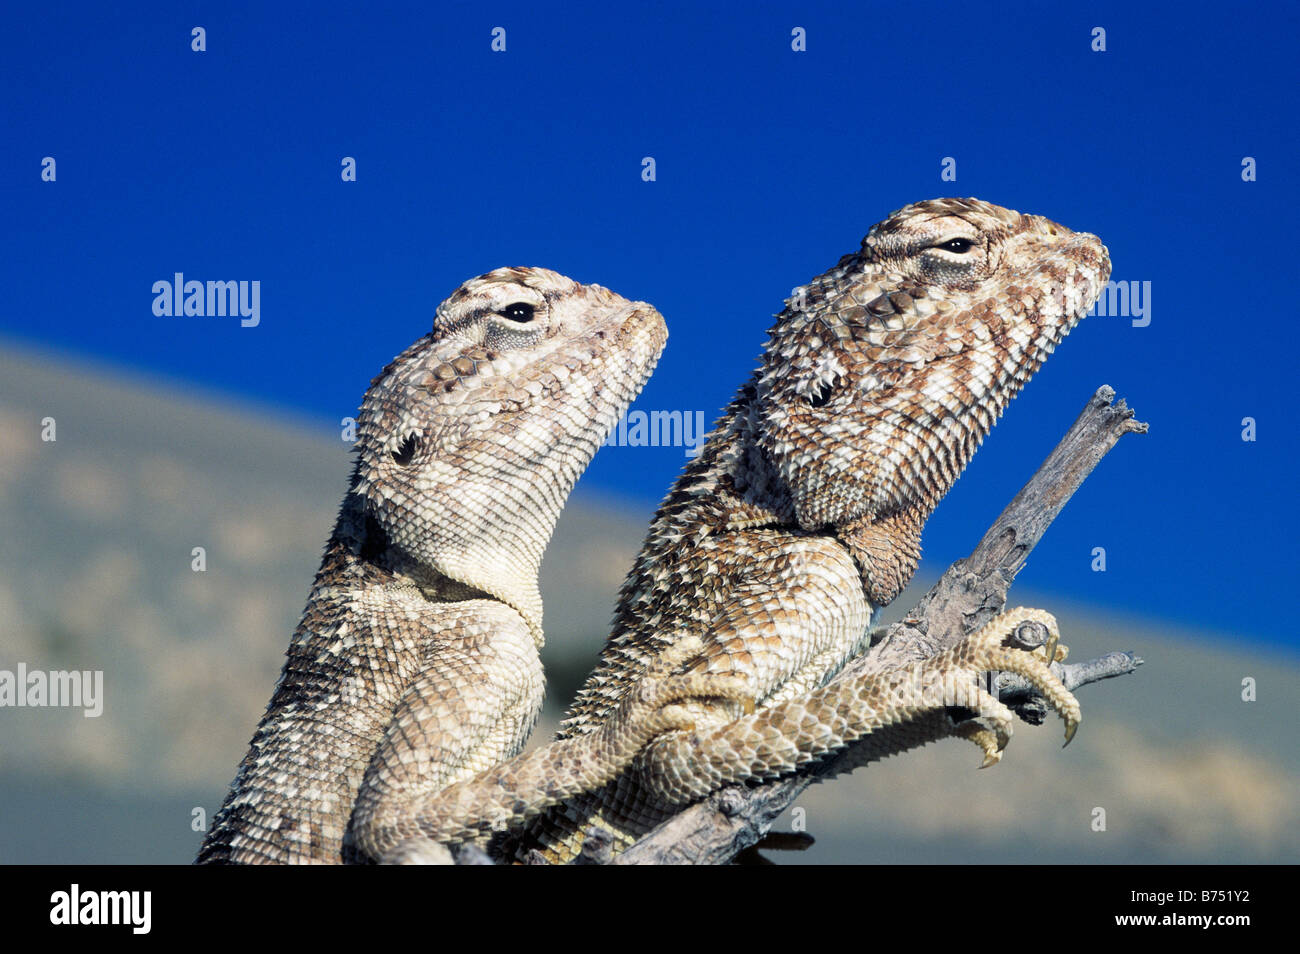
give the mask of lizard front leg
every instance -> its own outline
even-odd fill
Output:
[[[737,676],[673,673],[704,648],[699,638],[685,637],[675,642],[650,669],[645,680],[626,696],[609,722],[590,735],[556,742],[504,762],[517,751],[541,706],[540,694],[534,700],[530,680],[501,684],[499,674],[514,667],[523,675],[529,666],[502,666],[502,632],[492,636],[494,661],[488,668],[472,657],[482,655],[482,647],[439,648],[429,668],[408,689],[362,786],[351,830],[362,853],[382,863],[448,863],[451,859],[445,845],[470,841],[526,820],[566,798],[597,789],[624,770],[648,741],[667,732],[694,729],[694,718],[684,702],[701,698],[725,699],[752,713],[754,702]],[[494,713],[497,720],[467,718],[471,713]],[[481,678],[484,670],[495,674],[492,682]],[[522,724],[525,714],[528,722],[520,731],[507,723]],[[486,771],[465,771],[487,764]],[[448,670],[461,670],[450,680]]]
[[[421,664],[398,700],[359,787],[344,849],[355,860],[380,861],[403,840],[392,835],[421,802],[455,782],[472,776],[518,753],[540,713],[544,696],[544,674],[535,640],[521,614],[494,600],[469,600],[440,607],[437,619],[426,621]],[[446,848],[431,842],[405,846],[413,860],[436,863],[451,860]]]
[[[928,660],[882,674],[837,678],[805,697],[795,698],[699,734],[676,733],[655,742],[639,759],[640,778],[659,800],[669,804],[686,803],[737,780],[774,778],[856,742],[854,764],[862,764],[949,736],[964,738],[976,744],[985,755],[984,766],[995,764],[1011,735],[1012,716],[1009,709],[978,684],[978,676],[987,671],[1015,672],[1027,678],[1064,719],[1067,745],[1082,718],[1077,701],[1048,667],[1048,659],[1063,658],[1055,619],[1043,611],[1018,608],[1002,614],[959,645]],[[1017,627],[1028,620],[1044,624],[1050,636],[1046,649],[1030,651],[1008,645]],[[953,709],[964,715],[954,720]]]

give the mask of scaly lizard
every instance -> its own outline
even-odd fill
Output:
[[[434,837],[483,833],[513,809],[481,798],[470,780],[518,752],[535,722],[543,700],[542,607],[537,580],[539,563],[563,503],[600,443],[649,376],[667,339],[663,319],[653,307],[542,269],[502,268],[465,283],[438,307],[432,332],[411,345],[373,380],[358,414],[357,459],[346,496],[271,701],[199,854],[199,863],[449,860]],[[599,786],[656,733],[692,725],[675,703],[700,692],[739,699],[725,678],[653,676],[602,734],[551,746],[516,764],[507,781],[515,789],[542,785],[554,797]],[[657,672],[682,661],[690,642],[666,655]]]
[[[847,684],[832,677],[867,644],[873,615],[902,591],[918,564],[922,526],[1012,398],[1092,305],[1110,274],[1109,254],[1097,237],[974,199],[937,199],[904,207],[870,230],[858,250],[796,292],[777,319],[759,369],[730,404],[698,459],[688,466],[660,507],[620,595],[612,634],[560,729],[561,740],[600,731],[669,645],[686,635],[707,646],[687,671],[740,676],[759,709],[747,716],[731,701],[688,702],[697,730],[673,731],[651,741],[630,768],[600,790],[567,800],[495,843],[494,851],[508,859],[565,862],[577,857],[586,838],[604,828],[613,852],[619,853],[684,804],[733,781],[776,777],[861,738],[862,762],[951,735],[977,743],[989,765],[998,759],[1011,731],[1011,711],[977,685],[977,676],[992,670],[1022,673],[1064,718],[1068,742],[1080,719],[1078,704],[1047,666],[1064,655],[1053,618],[1039,611],[1013,609],[950,650],[921,663]],[[1028,651],[1011,637],[1024,621],[1043,625],[1050,635],[1045,649]]]

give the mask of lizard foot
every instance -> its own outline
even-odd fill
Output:
[[[676,639],[648,668],[645,676],[634,690],[625,697],[619,721],[641,726],[642,744],[663,732],[694,729],[696,720],[691,703],[707,701],[728,701],[738,704],[745,714],[753,713],[755,702],[749,681],[740,675],[713,673],[681,673],[677,671],[705,650],[704,642],[698,635],[690,634]]]
[[[953,735],[971,742],[981,749],[984,759],[980,769],[991,767],[1000,761],[1002,753],[1010,739],[1012,730],[1012,719],[1010,711],[990,695],[983,693],[988,704],[984,711],[980,711],[972,717],[961,721],[953,728]],[[978,689],[977,695],[983,691]]]
[[[1045,611],[1019,607],[1001,614],[962,643],[940,656],[948,657],[942,664],[979,674],[995,671],[1015,673],[1023,676],[1062,718],[1065,725],[1065,745],[1073,739],[1081,719],[1081,709],[1076,699],[1049,668],[1050,663],[1065,660],[1069,648],[1059,644],[1059,629],[1055,618]],[[976,686],[970,707],[977,714],[975,719],[961,723],[955,733],[979,745],[985,752],[987,765],[995,763],[1010,736],[1011,714],[1009,709],[983,689]],[[1046,640],[1037,639],[1034,631],[1040,626],[1046,633]]]

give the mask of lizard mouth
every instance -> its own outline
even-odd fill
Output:
[[[1055,298],[1054,306],[1058,308],[1061,319],[1051,326],[1051,333],[1036,342],[1039,360],[1045,359],[1055,348],[1088,314],[1104,291],[1111,272],[1111,264],[1108,250],[1098,237],[1089,233],[1073,233],[1063,249],[1060,256],[1073,265],[1049,285],[1049,294]]]
[[[1007,336],[1003,361],[1011,361],[1014,371],[993,378],[994,405],[992,418],[981,422],[981,437],[989,432],[1003,409],[1020,391],[1057,347],[1089,313],[1104,290],[1111,271],[1111,264],[1108,250],[1098,237],[1089,233],[1073,232],[1058,226],[1054,253],[1021,283],[1022,287],[1042,284],[1046,291],[1029,306],[1038,312],[1032,326],[1037,330],[1027,341],[1017,342],[1012,334]],[[1014,307],[1018,303],[1012,299],[1009,303]]]
[[[629,389],[610,389],[601,382],[597,382],[600,392],[610,400],[612,412],[598,434],[598,444],[603,444],[617,424],[619,419],[641,392],[656,366],[666,344],[668,332],[662,315],[650,304],[635,301],[609,319],[608,327],[597,330],[598,336],[611,336],[620,340],[620,346],[616,350],[619,362],[634,372],[631,376],[615,375],[614,380],[631,379]]]
[[[597,396],[609,399],[620,415],[640,392],[652,373],[666,344],[668,333],[663,316],[647,302],[630,302],[591,329],[590,336],[605,342],[613,341],[614,347],[608,349],[613,363],[593,374]],[[576,341],[558,350],[555,356],[558,362],[571,372],[589,366],[594,358],[592,345],[582,341]],[[541,384],[538,397],[553,398],[568,391],[578,375],[571,373],[567,375],[556,375]],[[626,390],[613,387],[614,382],[631,379],[631,388]]]

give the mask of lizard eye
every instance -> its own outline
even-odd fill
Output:
[[[397,449],[391,452],[391,456],[396,463],[403,466],[409,465],[412,460],[419,443],[415,434],[413,433],[408,435]]]
[[[499,313],[504,317],[512,321],[520,323],[527,323],[532,321],[536,310],[532,304],[521,302],[517,302],[507,306]]]
[[[952,253],[963,254],[970,250],[974,245],[974,241],[964,238],[954,238],[938,244],[935,247]]]

